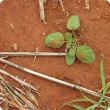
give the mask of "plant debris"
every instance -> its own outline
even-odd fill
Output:
[[[89,0],[85,0],[85,7],[84,8],[85,10],[89,10]]]
[[[10,46],[13,47],[16,52],[17,50],[17,43],[15,43]]]
[[[27,100],[23,94],[22,95],[20,91],[20,94],[19,91],[18,91],[7,81],[1,76],[0,77],[0,100],[4,102],[4,105],[6,109],[7,110],[10,108],[8,107],[12,107],[12,106],[17,108],[21,110],[41,110],[37,108],[28,100]]]

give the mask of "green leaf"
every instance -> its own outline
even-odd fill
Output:
[[[66,45],[66,47],[68,50],[71,46],[71,43],[68,42]]]
[[[68,31],[65,35],[65,37],[67,41],[71,41],[72,40],[72,36]]]
[[[104,93],[106,94],[110,94],[110,90],[109,90]]]
[[[86,110],[92,110],[90,109],[96,110],[94,108],[98,106],[98,105],[102,103],[100,100],[99,102],[98,102],[95,104],[87,108]]]
[[[93,105],[89,107],[85,110],[91,110],[93,108],[97,106],[95,105]],[[93,109],[93,110],[94,110],[95,109]]]
[[[76,48],[71,47],[69,50],[69,52],[68,52],[70,56],[74,56],[76,51]]]
[[[60,48],[64,43],[64,37],[62,33],[56,32],[57,33],[53,33],[49,35],[45,38],[45,44],[50,47],[55,48]]]
[[[79,89],[81,93],[87,101],[89,101],[94,104],[98,103],[97,102],[90,99],[85,96],[82,92],[79,85],[78,84],[79,88]]]
[[[108,102],[108,107],[110,107],[110,99]]]
[[[72,16],[71,16],[67,22],[67,28],[70,30],[77,30],[75,29],[79,28],[80,24],[79,17],[76,15]]]
[[[82,45],[78,47],[76,51],[76,55],[78,59],[85,63],[93,63],[95,59],[95,55],[93,51],[92,52],[91,48],[85,45]]]
[[[107,86],[103,89],[103,94],[105,94],[107,90],[110,86],[110,81]],[[108,90],[108,92],[109,92],[109,91]]]
[[[108,107],[101,105],[100,106],[100,107],[106,109],[107,110],[108,108]]]
[[[102,87],[106,86],[105,85],[105,79],[103,66],[103,59],[102,57],[100,68],[101,77],[102,81]]]
[[[71,103],[79,101],[89,101],[86,99],[78,99],[68,102],[64,103],[59,109],[63,108],[62,107],[66,105],[70,105],[70,103]]]
[[[84,110],[86,109],[82,107],[74,104],[73,105],[69,105],[76,108],[80,110]]]
[[[69,53],[67,53],[66,58],[66,64],[68,65],[72,65],[74,63],[75,59],[75,54],[74,56],[70,56]]]
[[[66,48],[69,49],[72,45],[74,48],[76,44],[73,42],[69,42],[66,44]]]

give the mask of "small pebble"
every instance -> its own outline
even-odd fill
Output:
[[[81,95],[77,94],[75,95],[78,97]]]
[[[86,77],[83,78],[86,79]]]
[[[94,83],[94,81],[91,81],[91,83]]]
[[[78,4],[82,3],[81,2],[81,0],[78,0]]]
[[[48,101],[44,101],[47,103],[48,103]]]
[[[14,25],[12,23],[11,25],[12,29],[14,29]]]
[[[45,33],[42,34],[45,35]]]

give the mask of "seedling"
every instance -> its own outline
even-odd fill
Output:
[[[91,48],[85,45],[80,45],[79,47],[78,43],[79,41],[75,33],[75,29],[76,31],[80,26],[80,24],[79,17],[76,15],[72,16],[71,16],[67,22],[67,27],[71,32],[72,33],[67,32],[65,35],[66,42],[65,40],[64,42],[64,37],[62,33],[59,32],[53,33],[49,35],[45,38],[45,42],[47,46],[56,49],[54,48],[59,48],[65,43],[66,43],[66,47],[68,50],[67,54],[66,55],[66,64],[68,65],[72,65],[74,63],[75,59],[76,56],[79,60],[80,60],[85,63],[93,63],[95,59],[95,55],[93,51],[92,52]]]
[[[102,94],[101,95],[101,96],[98,102],[92,100],[86,97],[81,91],[80,89],[81,94],[84,96],[84,99],[77,99],[70,102],[68,102],[64,104],[62,104],[64,105],[59,108],[61,108],[66,105],[68,105],[72,107],[77,108],[79,110],[95,110],[95,108],[99,107],[99,110],[101,110],[102,107],[104,109],[102,110],[107,110],[110,106],[110,99],[104,98],[105,94],[110,94],[110,90],[107,89],[110,87],[110,81],[109,83],[105,85],[105,79],[103,65],[103,59],[102,57],[100,68],[101,77],[102,81],[102,89],[99,91],[98,89],[98,93]],[[77,101],[87,101],[92,103],[93,105],[87,108],[84,108],[78,105],[72,103]]]

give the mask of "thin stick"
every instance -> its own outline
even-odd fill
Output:
[[[44,6],[44,2],[43,4],[44,1],[43,0],[39,0],[39,5],[40,15],[40,19],[43,20],[43,21],[46,25],[45,19]]]
[[[8,100],[8,103],[17,108],[20,110],[28,110],[26,109],[21,107],[13,102]],[[0,96],[0,100],[5,101],[6,103],[7,100],[1,97]]]
[[[65,53],[57,53],[43,52],[0,52],[0,56],[38,56],[36,55],[41,56],[65,56],[67,54]]]
[[[23,85],[34,90],[34,91],[38,92],[38,89],[31,85],[19,79],[7,72],[1,69],[0,70],[1,73],[6,75],[10,77]]]
[[[16,68],[31,74],[45,79],[50,81],[54,81],[53,82],[61,84],[66,86],[71,87],[75,89],[79,90],[79,86],[65,82],[58,79],[53,78],[39,73],[28,69],[21,66],[15,64],[6,60],[0,58],[0,61],[7,64],[12,66]],[[101,94],[98,94],[98,93],[88,89],[81,87],[80,86],[81,91],[92,95],[97,97],[101,97]],[[110,99],[110,97],[106,96],[103,97],[106,98]]]

